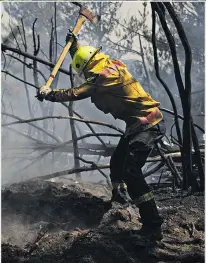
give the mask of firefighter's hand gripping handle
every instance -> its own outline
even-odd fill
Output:
[[[36,98],[40,101],[42,102],[44,99],[44,98],[38,91],[37,94],[35,97]]]
[[[74,4],[79,6],[80,8],[80,10],[79,15],[74,28],[72,32],[75,35],[77,35],[82,27],[85,21],[88,19],[91,23],[96,24],[99,22],[100,18],[100,17],[96,15],[88,9],[84,7],[80,4],[76,2],[73,2]],[[50,88],[51,85],[56,75],[64,60],[72,45],[74,39],[70,38],[72,39],[68,41],[60,55],[57,62],[50,75],[45,85],[45,87]],[[38,91],[36,98],[37,97],[42,102],[45,96],[42,93],[41,95],[41,91],[42,90]]]
[[[67,44],[65,46],[59,57],[57,62],[48,79],[45,85],[45,86],[50,87],[54,79],[65,58],[71,47],[73,40],[69,40]],[[86,17],[80,15],[72,32],[73,33],[77,35],[79,32],[82,26],[86,20]]]
[[[51,85],[56,75],[64,60],[66,56],[70,49],[74,39],[71,38],[67,43],[61,53],[56,64],[51,73],[44,87],[50,88]],[[86,21],[86,17],[85,17],[80,14],[77,20],[76,24],[72,32],[75,35],[73,36],[77,35],[85,21]],[[39,101],[43,101],[45,97],[45,95],[40,93],[41,91],[41,87],[39,91],[38,89],[37,95],[35,96]]]

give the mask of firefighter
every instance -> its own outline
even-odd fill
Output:
[[[160,103],[156,101],[146,92],[140,84],[129,72],[125,64],[117,59],[112,59],[101,51],[101,48],[95,48],[91,46],[82,46],[77,42],[77,37],[69,33],[66,40],[73,38],[73,43],[70,52],[72,59],[72,66],[74,70],[85,78],[85,83],[76,88],[66,89],[53,89],[43,86],[39,89],[37,97],[43,99],[53,102],[57,102],[76,101],[91,97],[91,102],[100,110],[106,114],[110,113],[115,119],[123,120],[126,124],[126,129],[124,134],[121,138],[110,160],[110,175],[113,188],[111,201],[116,201],[122,203],[133,201],[138,208],[141,216],[142,227],[138,232],[139,236],[151,239],[162,240],[162,235],[161,226],[163,221],[158,212],[154,198],[151,191],[142,174],[142,168],[145,164],[146,160],[157,141],[164,136],[165,128],[162,114],[159,109]]]

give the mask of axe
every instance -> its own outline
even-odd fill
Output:
[[[88,20],[93,24],[97,24],[99,22],[100,18],[101,17],[95,14],[91,11],[85,7],[83,7],[80,3],[76,2],[70,2],[80,7],[79,15],[77,19],[76,23],[72,31],[72,33],[76,34],[77,35],[85,22]],[[66,56],[69,51],[73,41],[72,39],[70,40],[69,40],[63,49],[54,68],[53,69],[45,85],[45,86],[50,87],[53,81],[53,80],[57,73]],[[39,97],[38,99],[41,100],[43,100]]]

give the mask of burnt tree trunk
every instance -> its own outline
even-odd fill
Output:
[[[189,120],[186,119],[188,128],[190,128],[190,137],[193,142],[193,144],[195,151],[197,159],[198,170],[200,179],[200,184],[201,190],[204,190],[204,171],[201,156],[199,149],[199,145],[196,133],[193,124],[193,122],[191,114],[191,74],[192,54],[191,49],[186,35],[183,27],[174,10],[171,4],[169,3],[164,3],[175,25],[181,40],[183,46],[185,51],[185,100],[186,110],[187,116],[183,116]],[[185,127],[187,133],[187,126],[186,128]]]
[[[186,56],[187,57],[185,65],[185,79],[186,79],[185,83],[186,89],[185,88],[181,76],[174,39],[168,27],[167,23],[165,19],[165,6],[161,3],[151,3],[153,15],[153,23],[155,23],[155,12],[157,12],[163,29],[169,45],[172,57],[175,75],[176,81],[178,88],[181,100],[184,117],[183,128],[183,137],[181,150],[183,171],[183,189],[188,189],[189,184],[191,186],[193,191],[199,191],[199,186],[197,180],[192,171],[192,155],[191,157],[192,145],[191,122],[192,122],[191,115],[191,102],[190,104],[191,96],[191,84],[190,73],[192,60],[190,48],[188,46],[185,50]]]

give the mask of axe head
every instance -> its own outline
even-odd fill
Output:
[[[91,11],[85,7],[81,7],[80,9],[80,13],[79,11],[80,15],[86,16],[85,17],[93,24],[97,24],[100,20],[100,16],[95,14]]]

